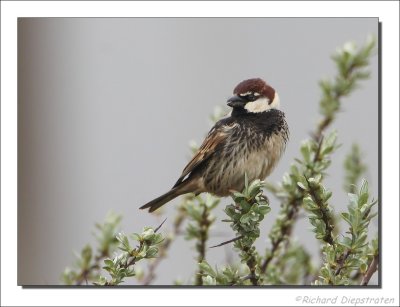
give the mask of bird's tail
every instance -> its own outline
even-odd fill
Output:
[[[141,209],[145,209],[149,208],[149,212],[152,212],[164,205],[168,202],[177,197],[183,194],[185,194],[193,191],[190,186],[191,185],[186,183],[188,182],[185,182],[173,188],[169,191],[144,205],[139,208]]]

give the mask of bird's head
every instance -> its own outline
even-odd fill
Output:
[[[259,78],[254,78],[240,82],[235,88],[233,92],[235,95],[228,99],[227,104],[234,109],[246,111],[250,113],[258,113],[268,111],[271,109],[277,109],[280,103],[278,95],[272,87],[268,85],[265,81]]]

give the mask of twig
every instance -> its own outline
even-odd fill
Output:
[[[379,263],[379,255],[377,254],[378,255],[374,255],[373,259],[365,274],[362,279],[361,284],[363,286],[367,286],[373,274],[377,271]]]
[[[206,249],[206,242],[208,238],[208,231],[210,226],[209,215],[209,210],[205,204],[203,210],[199,226],[199,232],[200,236],[198,242],[196,243],[196,247],[199,254],[197,259],[198,263],[201,263],[204,259],[205,261]],[[202,275],[203,272],[200,268],[198,274],[196,274],[196,285],[201,285],[203,284]]]
[[[243,238],[244,236],[242,235],[240,236],[239,236],[230,240],[220,243],[220,244],[209,247],[210,248],[214,248],[218,247],[234,242]]]
[[[298,213],[302,204],[304,193],[300,197],[294,198],[288,203],[289,211],[286,216],[285,222],[281,222],[281,230],[277,239],[272,242],[272,247],[270,253],[266,256],[264,261],[261,267],[261,272],[265,273],[271,261],[273,260],[275,253],[278,249],[281,243],[290,236],[293,228],[293,226],[298,217]],[[313,159],[313,165],[320,160],[320,154],[323,140],[324,136],[323,135],[318,138],[318,146]],[[316,173],[314,169],[311,169],[311,176],[314,176]],[[299,188],[298,191],[303,192]]]
[[[94,264],[90,266],[90,267],[86,269],[81,271],[76,280],[75,285],[81,285],[85,280],[86,285],[88,285],[88,278],[90,274],[91,273],[96,270],[99,270],[101,261],[106,258],[109,257],[108,253],[105,253],[104,250],[101,254],[96,256]]]
[[[320,154],[324,137],[322,134],[320,137],[319,135],[318,142],[318,146],[314,156],[313,163],[315,163],[319,161],[320,161]],[[313,170],[312,174],[314,175],[317,173]]]
[[[159,249],[159,257],[155,258],[154,261],[150,262],[148,268],[148,272],[146,276],[142,280],[142,285],[148,285],[152,283],[156,277],[155,273],[158,266],[161,262],[165,258],[167,254],[167,250],[168,250],[175,237],[180,233],[182,225],[186,216],[181,209],[175,220],[173,229],[172,236],[165,238],[163,245]],[[164,223],[166,219],[164,221],[155,231],[156,232]]]
[[[286,222],[282,223],[281,226],[280,236],[276,240],[272,242],[272,247],[270,253],[266,257],[261,267],[261,272],[265,273],[271,261],[273,260],[274,256],[280,245],[291,233],[293,226],[293,224],[297,217],[299,209],[301,205],[301,199],[295,199],[289,204],[290,208],[288,213],[286,217]]]
[[[154,230],[155,233],[160,229],[167,219],[166,217],[161,224]]]
[[[334,242],[332,235],[332,231],[333,233],[334,226],[330,217],[327,213],[328,213],[327,209],[325,208],[323,204],[323,200],[319,198],[315,190],[308,184],[309,188],[308,194],[309,192],[309,194],[320,209],[320,213],[322,214],[322,218],[321,218],[324,223],[326,228],[326,232],[324,237],[323,240],[333,246]],[[348,255],[346,254],[344,260],[346,259]],[[307,183],[308,183],[309,183],[307,177],[306,179]]]
[[[347,259],[351,254],[351,252],[350,250],[346,250],[346,252],[339,257],[338,262],[339,265],[335,272],[335,276],[339,275],[341,271],[344,267],[344,265]]]
[[[250,271],[250,275],[249,273],[250,278],[249,278],[253,286],[255,286],[259,285],[259,279],[256,275],[256,271],[257,261],[255,256],[254,253],[251,252],[249,248],[245,248],[244,251],[245,252],[250,256],[246,263]]]
[[[139,246],[136,250],[130,251],[128,252],[128,256],[125,263],[121,263],[118,270],[123,269],[127,269],[131,266],[135,265],[137,261],[138,261],[144,258],[142,257],[138,257],[142,251],[148,244],[145,240],[139,240]],[[111,281],[106,281],[105,284],[107,286],[112,286],[117,285],[121,282],[120,280],[114,281],[114,277]],[[154,234],[160,229],[167,219],[166,219],[154,230]]]
[[[334,116],[325,116],[320,122],[317,127],[315,132],[312,135],[313,139],[317,142],[319,142],[321,143],[323,136],[324,131],[331,125],[334,119]],[[342,95],[340,95],[336,93],[335,96],[334,100],[338,100],[337,101],[342,98]]]

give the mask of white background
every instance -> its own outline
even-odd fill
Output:
[[[339,294],[334,290],[290,290],[286,289],[240,290],[235,291],[223,290],[165,290],[57,290],[24,290],[16,286],[16,256],[17,194],[16,167],[17,163],[16,130],[17,117],[16,108],[16,18],[27,16],[130,16],[231,16],[290,17],[297,16],[352,17],[356,16],[371,17],[378,16],[383,23],[383,149],[383,176],[382,181],[384,202],[393,204],[388,213],[388,205],[383,212],[383,248],[394,252],[384,253],[383,266],[383,290],[368,290],[368,295],[372,297],[396,297],[394,306],[398,304],[398,206],[398,174],[392,171],[398,169],[398,116],[398,44],[398,2],[343,2],[339,3],[329,2],[322,3],[316,2],[302,3],[298,2],[270,3],[256,2],[180,3],[153,2],[147,3],[115,2],[111,3],[99,2],[58,2],[54,3],[42,2],[2,2],[2,197],[2,268],[1,273],[2,295],[2,305],[156,305],[183,305],[187,304],[206,305],[297,305],[296,299],[297,295],[333,296]],[[366,296],[365,291],[359,290],[345,291],[348,296]]]

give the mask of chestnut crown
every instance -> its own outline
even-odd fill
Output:
[[[268,98],[269,101],[272,102],[274,98],[275,94],[275,90],[270,86],[263,80],[259,78],[254,78],[252,79],[248,79],[241,82],[235,87],[233,93],[236,95],[243,96],[241,97],[246,96],[250,94],[252,94],[257,97],[258,96],[262,96]]]
[[[254,113],[258,113],[267,111],[271,109],[275,109],[279,107],[279,97],[273,88],[270,86],[263,80],[259,78],[255,78],[251,79],[248,79],[241,82],[235,87],[233,93],[235,95],[228,100],[228,105],[235,109],[243,109],[249,112]]]

